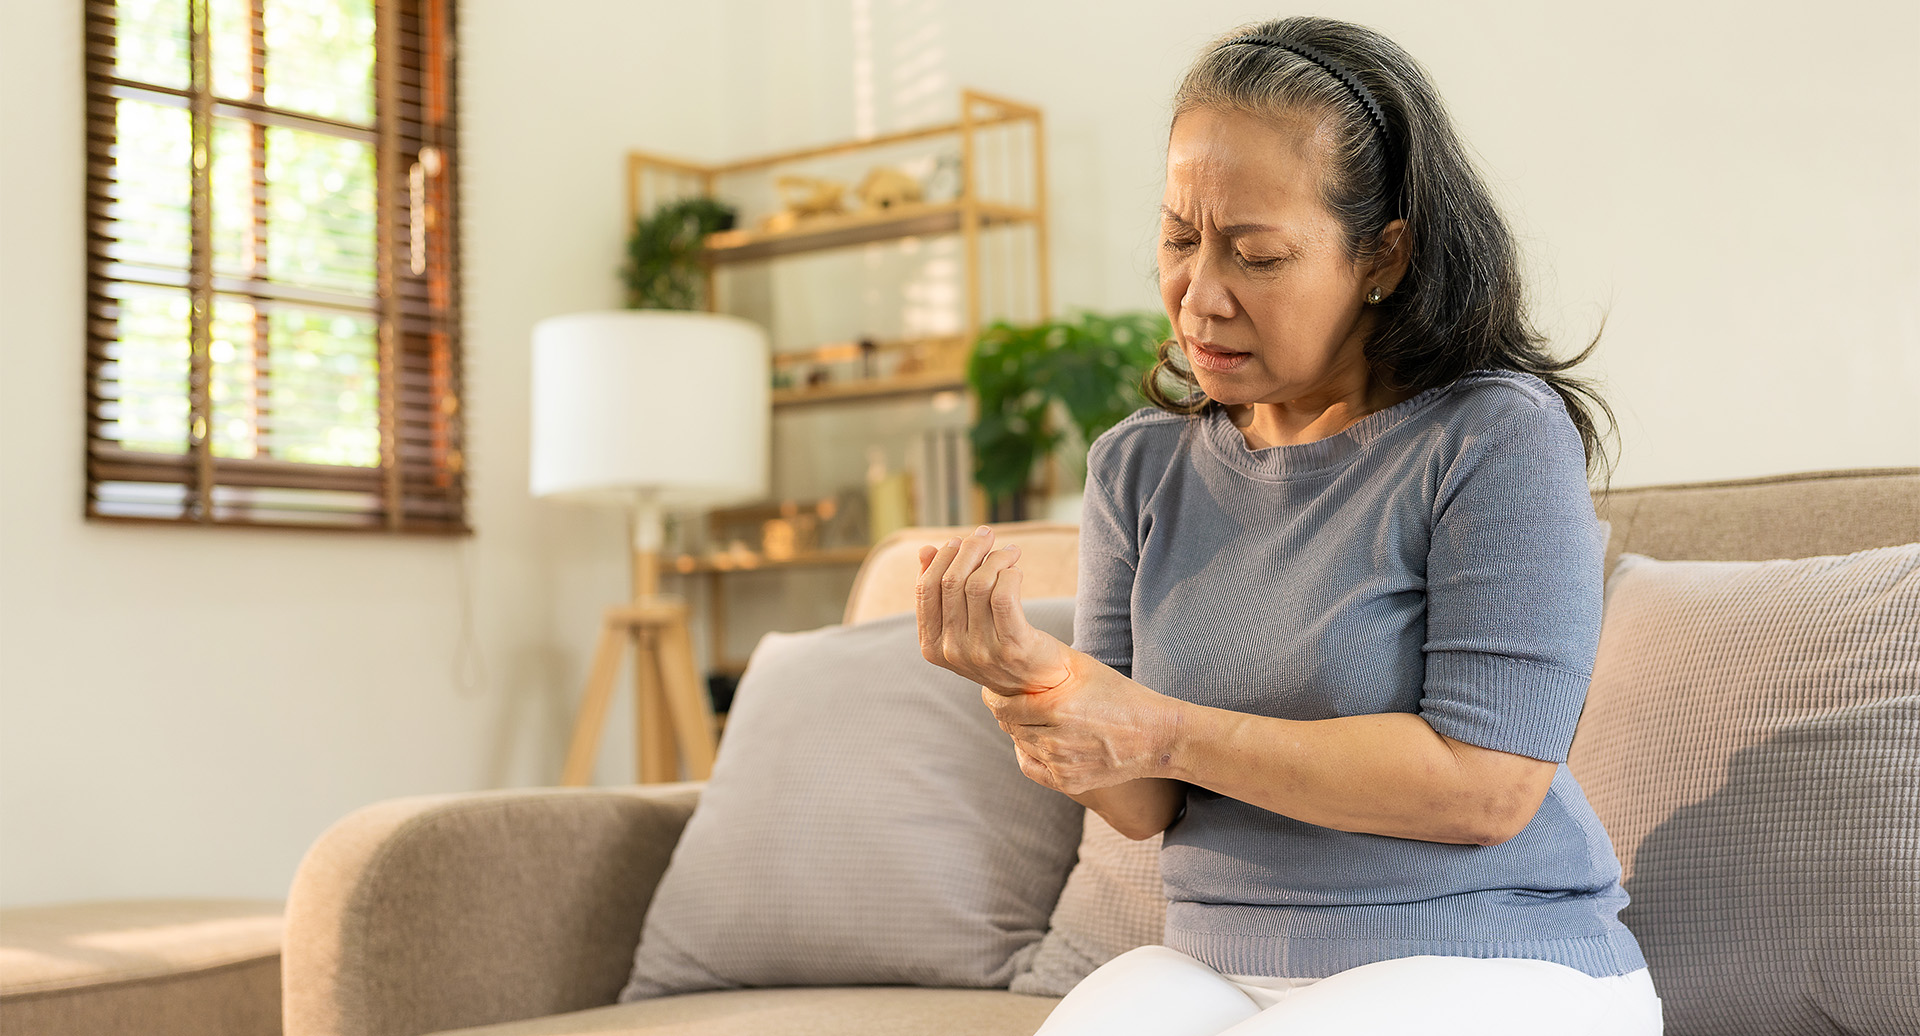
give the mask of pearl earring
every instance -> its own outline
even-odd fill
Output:
[[[1369,304],[1377,304],[1381,302],[1384,297],[1379,286],[1375,286],[1370,289],[1364,300]]]

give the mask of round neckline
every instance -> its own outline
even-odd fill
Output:
[[[1224,406],[1216,406],[1202,421],[1204,437],[1211,451],[1227,465],[1257,479],[1276,481],[1318,474],[1341,464],[1453,386],[1446,385],[1430,388],[1388,407],[1369,414],[1336,434],[1309,443],[1277,445],[1253,449]]]

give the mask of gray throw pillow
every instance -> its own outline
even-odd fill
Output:
[[[1920,1032],[1920,675],[1920,549],[1920,543],[1837,556],[1767,562],[1664,562],[1626,554],[1608,580],[1606,612],[1591,690],[1568,763],[1611,835],[1622,861],[1631,902],[1620,916],[1640,941],[1664,1006],[1669,1036],[1782,1036],[1846,1032],[1860,1036],[1910,1036]]]
[[[981,701],[978,685],[926,662],[919,653],[912,614],[800,633],[769,633],[756,648],[741,682],[713,771],[650,905],[623,1001],[705,989],[767,986],[893,984],[981,988],[1006,986],[1037,948],[1074,858],[1085,810],[1068,798],[1031,781],[1019,771],[1010,741]],[[1065,641],[1071,638],[1073,600],[1053,597],[1025,602],[1030,622]]]

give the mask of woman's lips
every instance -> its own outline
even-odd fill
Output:
[[[1250,362],[1251,354],[1247,352],[1227,350],[1211,344],[1189,339],[1189,358],[1193,365],[1213,372],[1227,372],[1236,370]]]

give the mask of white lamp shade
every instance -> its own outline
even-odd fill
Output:
[[[583,501],[626,504],[648,497],[667,509],[706,509],[764,497],[768,486],[769,378],[768,340],[760,327],[742,319],[708,313],[645,310],[572,314],[539,321],[533,332],[531,490],[536,495]]]

